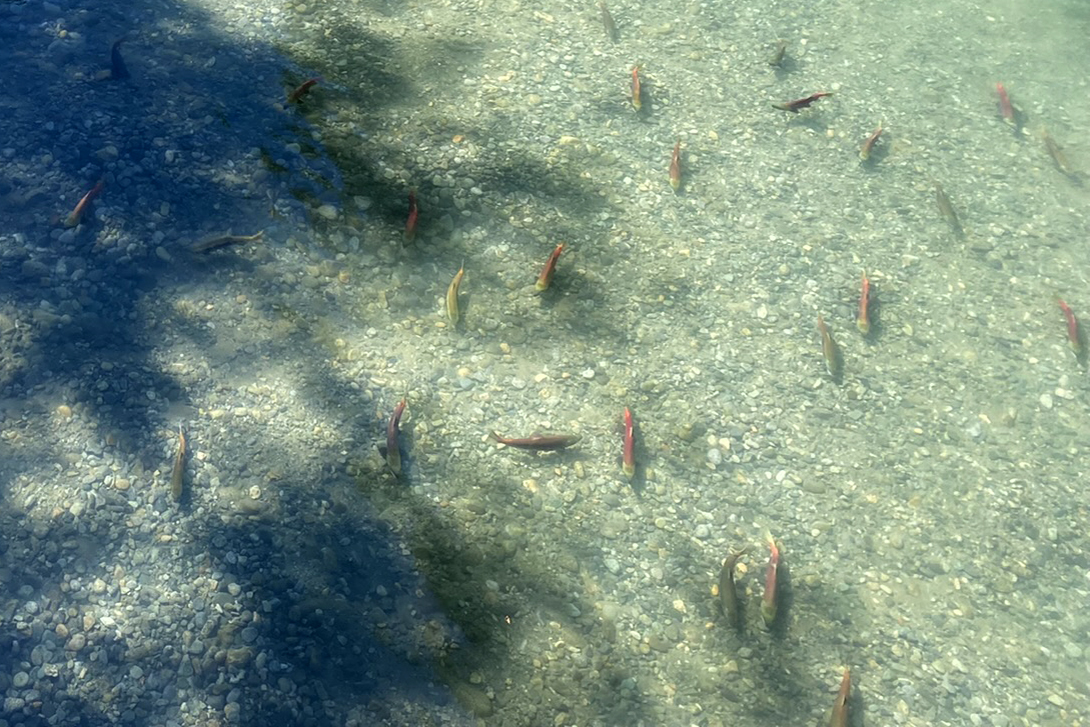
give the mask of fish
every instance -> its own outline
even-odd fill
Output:
[[[396,406],[388,422],[387,430],[386,459],[387,464],[394,475],[400,475],[402,468],[399,440],[399,429],[400,421],[406,406],[406,401],[404,397]]]
[[[578,443],[581,439],[581,435],[561,434],[554,434],[544,435],[535,433],[526,438],[506,438],[493,431],[489,437],[496,442],[511,447],[530,450],[545,451],[563,450]]]
[[[786,40],[781,39],[777,41],[773,55],[769,58],[768,63],[770,66],[777,67],[781,67],[784,60],[788,44]]]
[[[845,666],[838,693],[831,710],[828,723],[829,727],[848,727],[849,723],[849,705],[851,686],[850,668]]]
[[[827,371],[834,381],[839,382],[842,375],[843,365],[842,354],[822,316],[818,315],[818,328],[820,335],[822,346],[822,351]]]
[[[869,335],[871,329],[870,310],[870,282],[864,270],[862,274],[861,290],[856,325],[861,334],[865,337]]]
[[[1057,297],[1056,300],[1065,317],[1069,345],[1076,357],[1081,359],[1085,352],[1084,345],[1083,334],[1078,321],[1073,311],[1067,303],[1061,298]]]
[[[206,252],[233,244],[240,244],[262,240],[264,231],[262,230],[250,235],[236,235],[229,232],[208,237],[194,243],[189,247],[190,251],[199,253]]]
[[[187,441],[182,427],[179,423],[178,438],[178,445],[177,449],[171,477],[171,495],[174,501],[180,501],[184,493],[185,479],[185,465],[187,449]]]
[[[599,0],[598,4],[601,12],[601,18],[603,26],[607,36],[611,42],[616,43],[618,39],[618,31],[613,18],[608,9],[604,0]]]
[[[778,591],[778,571],[780,560],[780,553],[777,545],[770,533],[766,535],[770,550],[770,557],[766,572],[765,585],[760,608],[761,615],[766,628],[772,629],[779,616]]]
[[[1041,135],[1047,151],[1058,169],[1064,174],[1073,179],[1078,180],[1078,174],[1071,165],[1068,159],[1050,134],[1047,129],[1042,128]]]
[[[82,217],[96,197],[100,195],[104,188],[104,181],[100,180],[97,184],[82,197],[69,215],[65,219],[63,223],[65,227],[69,228],[79,226]]]
[[[739,551],[731,553],[724,561],[721,568],[719,577],[718,588],[721,610],[731,628],[740,632],[744,625],[744,606],[738,596],[734,574],[735,565],[741,556],[745,554],[748,548],[744,548]]]
[[[865,162],[870,160],[871,155],[877,142],[883,131],[883,124],[881,121],[873,133],[866,139],[859,153],[860,160]]]
[[[116,80],[121,80],[128,79],[130,75],[125,63],[120,52],[120,45],[126,39],[122,38],[114,42],[111,47],[111,67],[110,78]]]
[[[460,313],[458,301],[458,296],[460,285],[464,276],[464,261],[448,287],[446,298],[446,310],[447,316],[452,326],[456,326],[460,318]]]
[[[287,99],[287,104],[299,103],[321,79],[316,77],[307,80],[301,84],[288,94]]]
[[[675,192],[679,190],[682,182],[682,175],[680,157],[680,140],[679,138],[673,150],[669,170],[669,176],[670,184]]]
[[[822,92],[820,93],[815,93],[807,97],[798,99],[792,101],[779,104],[772,104],[773,108],[786,111],[793,113],[798,113],[801,109],[806,108],[821,98],[833,96],[834,94],[830,92]]]
[[[933,182],[935,193],[936,202],[940,212],[959,238],[964,237],[964,231],[959,218],[947,194],[939,182]]]
[[[404,232],[404,242],[410,242],[414,239],[416,232],[418,217],[418,209],[415,190],[410,190],[408,195],[409,201],[409,211]]]
[[[1017,122],[1015,111],[1005,87],[1002,83],[996,83],[996,90],[998,98],[998,108],[1000,115],[1006,123],[1015,126]]]
[[[625,406],[624,413],[624,434],[623,457],[623,471],[628,480],[632,480],[636,473],[634,445],[634,424],[632,415],[629,408]]]
[[[635,110],[638,112],[642,109],[642,102],[641,83],[639,73],[639,66],[637,65],[632,68],[631,77],[631,82],[632,104]]]
[[[542,292],[546,290],[550,287],[555,271],[558,259],[565,247],[565,243],[559,243],[554,249],[550,255],[543,269],[539,275],[535,285],[537,291]]]

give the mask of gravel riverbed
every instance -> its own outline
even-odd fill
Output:
[[[1055,295],[1090,317],[1084,187],[1052,162],[1039,138],[1044,127],[1086,169],[1084,69],[1061,50],[1082,43],[1089,17],[1075,2],[985,14],[968,2],[871,8],[834,3],[608,5],[619,33],[611,43],[594,3],[444,2],[0,2],[0,66],[9,70],[0,110],[0,725],[617,725],[784,726],[823,723],[846,665],[856,685],[851,725],[1073,726],[1089,720],[1085,455],[1090,419],[1085,361],[1071,355]],[[759,623],[770,534],[781,545],[784,619],[770,632]],[[722,559],[744,548],[736,576],[745,613],[740,633],[727,628],[716,591]],[[578,447],[548,454],[501,448],[489,432],[518,437],[548,431],[581,435]],[[404,398],[402,475],[393,476],[382,455],[389,413]],[[843,352],[843,380],[827,375],[815,322],[823,315]],[[620,417],[629,406],[637,419],[636,477],[622,475]],[[855,331],[857,295],[864,270],[878,299],[871,336]],[[1005,81],[1020,114],[1014,129],[995,114],[994,82]],[[535,293],[535,276],[557,243],[566,243],[551,288]],[[960,237],[935,206],[934,182],[947,190],[965,231]],[[834,92],[797,116],[771,106],[819,91]],[[456,325],[442,310],[449,282],[464,265]],[[880,122],[887,128],[874,159],[861,165],[858,147]],[[192,245],[213,235],[262,236],[200,253]],[[180,499],[171,490],[180,429],[187,441]],[[77,226],[65,219],[100,180],[104,186]],[[404,240],[410,190],[419,202],[419,230]],[[675,194],[666,170],[679,143],[683,180]],[[631,108],[632,67],[642,73],[642,109]],[[321,79],[297,105],[285,97],[308,78]],[[111,78],[111,47],[122,55],[128,78]],[[768,66],[779,37],[788,41],[784,64]]]

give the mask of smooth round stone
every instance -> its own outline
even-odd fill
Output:
[[[30,681],[30,675],[26,672],[20,671],[13,676],[12,683],[15,688],[22,688],[28,685]]]

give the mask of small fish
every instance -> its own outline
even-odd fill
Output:
[[[388,422],[387,432],[386,457],[387,464],[391,470],[395,475],[400,475],[402,468],[399,440],[399,429],[400,421],[406,406],[406,400],[403,398],[396,406]]]
[[[831,711],[828,723],[829,727],[848,727],[849,723],[849,703],[851,687],[850,667],[845,667],[837,696]]]
[[[130,74],[122,57],[120,51],[120,45],[126,39],[122,38],[113,43],[111,49],[111,71],[110,78],[116,80],[123,80],[129,78]]]
[[[263,231],[259,231],[251,235],[236,235],[228,231],[227,233],[211,236],[198,241],[194,243],[189,247],[190,251],[199,253],[206,252],[233,244],[241,244],[251,242],[259,241],[263,239]]]
[[[860,159],[865,162],[869,160],[876,144],[883,131],[883,123],[881,122],[875,130],[865,141],[859,153]]]
[[[933,182],[935,191],[936,202],[940,212],[959,238],[964,237],[964,230],[961,224],[958,216],[948,196],[942,186],[937,182]]]
[[[642,102],[641,83],[639,73],[639,66],[637,65],[632,68],[631,81],[632,105],[638,113],[642,107]]]
[[[998,98],[998,108],[1000,115],[1005,122],[1013,126],[1017,125],[1016,113],[1005,88],[1002,83],[996,83],[996,90]]]
[[[634,478],[636,471],[634,445],[634,426],[632,414],[627,406],[624,410],[624,434],[623,457],[623,471],[625,475],[630,481]]]
[[[1076,357],[1081,359],[1085,352],[1083,334],[1078,321],[1073,311],[1063,299],[1057,297],[1056,300],[1065,317],[1069,344]]]
[[[675,192],[679,190],[682,182],[682,175],[680,157],[680,140],[679,138],[673,150],[669,170],[669,176],[670,184]]]
[[[534,434],[526,438],[505,438],[495,432],[491,432],[490,437],[498,443],[511,447],[523,449],[542,451],[549,451],[562,450],[575,444],[581,440],[581,436],[577,435],[557,434],[548,435]]]
[[[307,80],[300,85],[287,95],[287,104],[292,104],[300,102],[321,79],[316,77]]]
[[[1058,169],[1064,174],[1073,179],[1078,180],[1078,174],[1071,165],[1068,159],[1047,130],[1043,128],[1041,134],[1044,143],[1047,151]]]
[[[856,322],[858,330],[864,337],[868,336],[871,330],[870,309],[870,282],[864,271],[862,275],[861,290],[857,318]]]
[[[734,570],[737,562],[748,549],[744,548],[740,551],[731,553],[723,562],[719,577],[718,587],[721,610],[731,628],[740,632],[744,624],[743,605],[738,596],[735,580]]]
[[[409,201],[409,211],[404,232],[404,242],[410,242],[414,239],[416,232],[418,217],[418,208],[415,190],[410,190],[408,195]]]
[[[780,560],[780,554],[777,544],[769,532],[767,539],[770,550],[770,559],[766,571],[765,586],[760,608],[760,612],[764,623],[767,628],[771,629],[776,622],[779,614],[778,605],[778,571]]]
[[[462,265],[454,277],[448,288],[446,299],[446,310],[447,316],[452,326],[456,326],[460,318],[460,313],[458,301],[458,296],[459,290],[464,274],[464,260]]]
[[[768,63],[770,66],[777,67],[782,67],[788,45],[786,40],[781,39],[777,41],[773,55],[769,58]]]
[[[818,329],[820,334],[822,346],[822,351],[826,366],[827,371],[835,382],[839,382],[842,375],[843,363],[841,352],[822,316],[818,315]]]
[[[610,41],[616,43],[618,39],[618,31],[613,18],[608,9],[604,0],[599,0],[598,4],[601,12],[601,18],[604,29]]]
[[[546,290],[550,287],[555,271],[558,259],[565,247],[565,243],[559,243],[554,249],[550,255],[543,269],[539,275],[535,285],[537,291],[542,292]]]
[[[63,223],[65,227],[71,228],[79,225],[83,215],[94,200],[104,190],[104,181],[100,180],[94,187],[83,196],[69,215],[65,219]]]
[[[786,111],[793,113],[798,113],[801,109],[806,108],[818,100],[825,97],[829,97],[834,94],[830,92],[815,93],[807,97],[784,103],[778,104],[772,104],[773,108]]]
[[[176,502],[181,500],[184,492],[185,480],[185,465],[187,449],[187,441],[181,424],[179,424],[178,439],[178,445],[171,478],[171,493],[172,497]]]

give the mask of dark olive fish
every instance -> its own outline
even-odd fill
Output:
[[[737,631],[741,631],[743,626],[743,611],[742,604],[738,597],[734,576],[734,569],[738,560],[747,550],[746,549],[733,553],[724,560],[720,573],[718,586],[720,603],[723,614],[731,628]]]
[[[843,372],[843,358],[839,347],[835,341],[828,326],[821,315],[818,315],[818,328],[821,340],[823,357],[825,361],[826,369],[830,376],[836,383],[840,383]]]
[[[399,439],[400,429],[400,421],[406,406],[406,400],[402,399],[396,406],[388,422],[387,434],[386,457],[387,463],[392,472],[396,475],[400,475],[402,468]]]
[[[964,229],[949,197],[939,182],[933,182],[935,191],[936,202],[940,212],[959,238],[964,236]]]
[[[111,48],[111,73],[110,78],[117,80],[128,79],[130,75],[126,65],[120,53],[120,45],[126,39],[122,38],[114,42]]]
[[[505,438],[495,432],[491,432],[490,436],[493,440],[506,446],[529,450],[546,451],[562,450],[579,442],[581,438],[579,435],[555,434],[550,435],[534,434],[526,438]]]
[[[189,249],[193,252],[206,252],[229,245],[258,241],[263,238],[263,230],[251,235],[235,235],[230,232],[205,238],[191,245]]]
[[[618,31],[612,16],[609,11],[604,0],[599,0],[598,4],[601,12],[601,17],[604,29],[610,41],[616,43],[618,39]]]
[[[1077,182],[1079,175],[1072,166],[1067,157],[1050,134],[1047,129],[1042,129],[1041,136],[1047,151],[1057,168],[1064,174]]]
[[[788,44],[786,40],[781,39],[778,40],[773,54],[768,61],[769,65],[775,67],[781,67],[785,57]]]
[[[178,444],[175,461],[173,466],[171,480],[171,493],[172,497],[176,502],[181,500],[184,492],[185,478],[185,465],[187,450],[187,443],[183,428],[180,423],[178,434]]]

